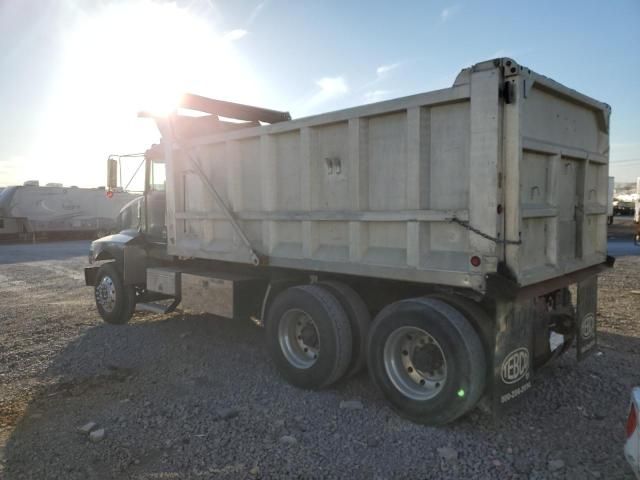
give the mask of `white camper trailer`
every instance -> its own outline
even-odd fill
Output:
[[[30,181],[28,185],[5,187],[0,194],[0,241],[10,241],[31,240],[35,238],[95,238],[98,233],[104,234],[116,229],[116,219],[122,207],[137,196],[123,192],[114,192],[108,196],[105,188],[86,188],[51,186],[39,187],[36,182]]]

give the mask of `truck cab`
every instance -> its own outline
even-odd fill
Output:
[[[157,144],[148,149],[144,155],[144,191],[142,195],[135,198],[123,206],[116,219],[116,234],[103,237],[92,242],[90,249],[90,261],[114,259],[118,259],[124,246],[133,240],[147,244],[164,245],[167,239],[165,221],[166,198],[165,194],[166,182],[166,172],[161,145]],[[108,178],[110,192],[116,188],[116,173],[118,165],[115,160],[110,159],[108,165]]]
[[[144,234],[147,239],[156,243],[166,243],[165,213],[166,201],[165,195],[166,181],[166,172],[164,160],[161,154],[160,145],[153,145],[145,154],[144,160],[145,166],[145,187],[143,195],[136,198],[123,206],[118,215],[116,222],[116,228],[118,232],[126,231],[131,233],[136,232]]]
[[[165,164],[162,152],[162,146],[158,144],[147,150],[144,155],[144,193],[123,206],[116,219],[116,233],[99,238],[91,243],[88,261],[93,265],[85,269],[85,283],[95,286],[96,305],[102,317],[114,323],[125,323],[123,319],[130,317],[138,304],[144,306],[146,302],[162,299],[163,295],[152,295],[143,287],[144,281],[140,274],[150,257],[161,263],[166,256],[166,247],[167,237],[165,223],[166,195],[166,175]],[[111,192],[117,188],[117,161],[108,159],[108,187]]]

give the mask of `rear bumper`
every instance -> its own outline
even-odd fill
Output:
[[[486,280],[486,295],[490,298],[505,300],[521,301],[540,296],[582,281],[612,267],[615,262],[615,258],[608,255],[606,261],[600,264],[595,265],[531,285],[523,286],[501,274],[488,274]]]

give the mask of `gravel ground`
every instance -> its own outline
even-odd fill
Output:
[[[498,420],[477,411],[448,427],[432,428],[412,424],[393,413],[372,387],[365,374],[321,392],[299,391],[280,380],[262,342],[262,330],[249,322],[236,322],[203,316],[138,314],[126,327],[102,324],[94,307],[91,289],[83,286],[84,245],[0,247],[0,478],[123,478],[146,479],[189,478],[425,478],[608,479],[633,478],[621,452],[630,388],[640,382],[640,294],[640,256],[620,257],[614,270],[600,276],[600,352],[577,365],[574,350],[537,375],[532,389],[515,408]],[[96,423],[91,436],[77,431],[91,421]]]

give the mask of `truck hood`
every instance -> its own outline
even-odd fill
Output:
[[[131,229],[129,230],[125,230],[119,233],[103,237],[91,242],[89,258],[90,263],[99,260],[105,260],[110,259],[121,260],[122,253],[125,245],[139,241],[142,237],[142,233],[136,230]]]

